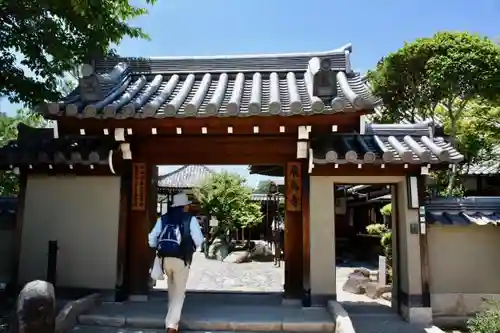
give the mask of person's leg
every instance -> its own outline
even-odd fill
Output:
[[[167,280],[168,302],[168,309],[165,320],[166,326],[168,329],[168,325],[170,321],[170,317],[172,305],[173,304],[171,300],[172,300],[175,288],[173,272],[173,270],[166,258],[164,258],[163,261],[163,269],[165,276]]]
[[[169,279],[169,290],[173,284],[173,289],[169,293],[169,308],[166,325],[167,329],[172,329],[177,330],[181,315],[184,302],[187,282],[189,274],[189,266],[185,265],[183,260],[175,258],[167,258],[166,262],[172,271],[173,280],[171,284]]]

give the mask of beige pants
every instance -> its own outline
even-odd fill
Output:
[[[164,258],[163,266],[164,272],[167,278],[168,286],[168,311],[165,320],[166,328],[178,329],[178,327],[184,302],[187,282],[189,274],[189,265],[185,265],[184,260],[176,258]]]

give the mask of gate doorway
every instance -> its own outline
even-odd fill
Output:
[[[250,175],[248,165],[226,167],[207,165],[185,165],[183,166],[159,166],[158,179],[158,215],[167,213],[173,196],[181,191],[187,194],[190,201],[190,214],[196,216],[205,239],[204,245],[194,255],[187,286],[187,291],[236,292],[258,293],[267,292],[282,293],[284,282],[284,190],[282,177],[270,177],[258,175]],[[167,281],[157,281],[154,290],[167,290]]]
[[[401,221],[397,216],[398,209],[397,192],[397,184],[380,183],[367,184],[334,184],[335,205],[335,239],[337,299],[348,311],[387,312],[400,312],[398,288],[394,288],[399,278],[400,266],[398,261],[393,260],[393,253],[398,252],[400,247],[397,224]]]

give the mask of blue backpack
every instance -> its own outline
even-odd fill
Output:
[[[181,221],[169,221],[167,214],[161,216],[162,227],[162,231],[158,237],[157,256],[161,258],[172,257],[182,259],[185,261],[191,261],[192,254],[189,250],[192,246],[192,242],[190,232],[190,222],[191,218],[190,214],[184,213]]]

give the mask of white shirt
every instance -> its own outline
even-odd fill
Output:
[[[204,239],[199,223],[196,217],[192,217],[190,223],[190,234],[193,241],[197,249],[199,249],[203,243]],[[154,227],[148,236],[148,243],[151,248],[156,248],[158,244],[158,238],[162,230],[162,222],[160,217],[157,221]]]

